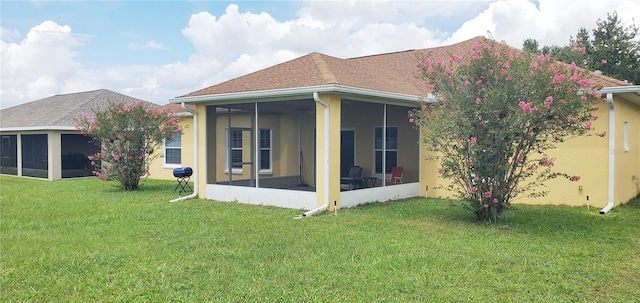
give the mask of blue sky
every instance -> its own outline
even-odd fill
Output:
[[[0,109],[58,94],[105,88],[159,104],[166,104],[170,98],[181,95],[315,51],[342,58],[411,49],[439,46],[462,41],[491,31],[495,38],[519,48],[525,38],[536,38],[543,44],[566,44],[579,27],[594,28],[596,20],[616,10],[624,22],[631,23],[634,16],[640,16],[640,4],[633,0],[592,1],[574,0],[504,0],[500,1],[4,1],[0,2],[1,56]]]

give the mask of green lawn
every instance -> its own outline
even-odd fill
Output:
[[[605,216],[598,214],[598,209],[516,205],[503,221],[496,224],[473,223],[473,214],[446,200],[418,199],[366,206],[297,220],[293,219],[301,211],[198,200],[171,203],[174,182],[147,180],[139,192],[120,192],[95,179],[50,182],[0,176],[0,287],[0,301],[7,302],[185,301],[246,302],[527,302],[637,302],[640,297],[640,200],[616,208]]]

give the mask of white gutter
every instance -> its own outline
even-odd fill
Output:
[[[615,113],[613,99],[613,95],[610,91],[606,96],[606,99],[609,106],[609,140],[608,145],[609,149],[608,170],[608,202],[606,206],[601,210],[600,209],[600,214],[605,214],[609,212],[614,206],[614,198],[615,193],[614,188],[615,166]]]
[[[198,174],[199,169],[198,164],[198,116],[197,112],[187,107],[185,102],[182,102],[181,105],[184,110],[192,114],[193,114],[194,136],[193,140],[194,142],[194,151],[193,170],[194,182],[193,193],[189,195],[171,200],[168,202],[176,202],[194,198],[196,198],[198,194],[198,185],[199,181]]]
[[[79,131],[74,127],[76,126],[30,126],[26,127],[6,127],[0,128],[0,132],[8,132],[29,131],[48,131],[52,130],[59,131]]]
[[[605,93],[609,94],[612,93],[640,93],[640,85],[629,85],[627,86],[603,87],[598,91],[604,94]]]
[[[382,100],[397,100],[406,103],[410,103],[414,105],[426,102],[436,102],[437,100],[430,94],[425,98],[421,96],[387,92],[383,91],[332,84],[333,85],[325,85],[278,89],[239,92],[192,96],[179,97],[170,99],[170,103],[195,102],[210,102],[225,101],[227,105],[233,101],[249,100],[256,103],[256,100],[272,98],[279,101],[286,97],[298,98],[313,93],[337,93],[366,96],[369,98],[379,98]]]
[[[321,104],[324,108],[324,152],[325,156],[324,173],[324,197],[325,203],[319,207],[309,211],[302,214],[303,217],[310,216],[325,210],[328,208],[329,204],[330,188],[329,184],[330,180],[329,171],[330,173],[329,146],[329,125],[330,121],[329,116],[329,105],[324,101],[319,98],[318,92],[313,92],[313,98],[315,102]]]

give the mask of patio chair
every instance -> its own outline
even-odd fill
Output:
[[[349,172],[347,177],[341,177],[341,188],[343,184],[344,185],[348,185],[349,189],[349,190],[361,188],[364,188],[364,182],[362,178],[362,167],[358,166],[354,166],[350,167]]]
[[[404,167],[393,167],[391,173],[390,179],[388,180],[387,184],[402,184],[403,182]]]

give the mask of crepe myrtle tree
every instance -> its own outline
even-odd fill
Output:
[[[161,155],[153,152],[159,149],[165,140],[172,140],[176,133],[181,132],[177,118],[173,117],[168,113],[151,108],[145,103],[141,101],[132,104],[112,103],[106,109],[94,112],[92,117],[86,114],[75,119],[77,129],[83,134],[91,136],[96,144],[100,145],[102,151],[88,157],[94,167],[93,174],[104,181],[113,180],[118,181],[124,190],[134,190],[138,188],[141,176],[149,175],[147,164],[154,158]]]
[[[553,170],[555,159],[546,155],[545,151],[570,138],[594,132],[592,122],[599,117],[593,115],[597,100],[602,97],[587,72],[576,67],[575,63],[567,64],[554,61],[547,55],[536,55],[514,49],[489,39],[474,44],[467,54],[451,54],[446,58],[419,57],[418,73],[439,102],[424,106],[409,113],[409,120],[421,129],[421,139],[434,153],[441,166],[438,171],[443,177],[452,181],[450,187],[475,214],[478,220],[498,220],[514,199],[521,196],[543,197],[547,192],[538,190],[545,181],[558,177],[564,177],[571,181],[578,181],[581,177]],[[599,136],[605,136],[607,132],[600,132]]]

